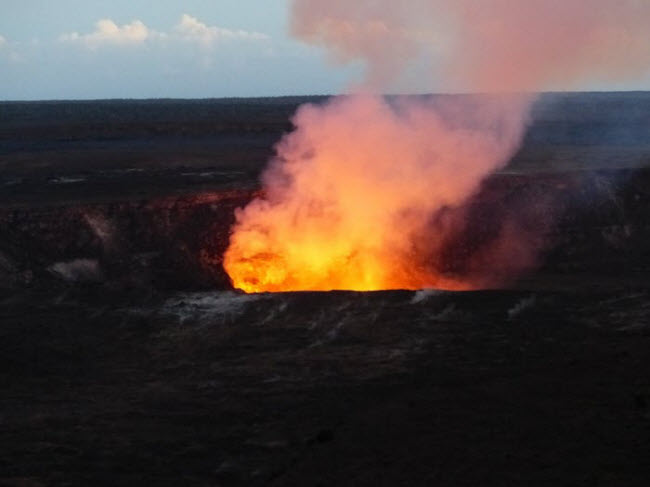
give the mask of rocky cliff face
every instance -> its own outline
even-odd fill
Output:
[[[71,285],[92,283],[121,288],[194,289],[199,288],[228,288],[228,279],[220,265],[220,258],[227,244],[229,229],[234,220],[234,209],[244,204],[252,195],[248,192],[227,191],[186,196],[157,198],[145,201],[119,201],[110,203],[32,208],[0,209],[0,281],[4,287],[27,285]]]
[[[235,208],[245,205],[255,194],[249,190],[216,192],[104,203],[0,209],[0,287],[98,285],[121,289],[168,289],[172,290],[229,289],[230,282],[221,265],[222,255],[227,246]],[[500,174],[488,181],[462,212],[468,223],[464,232],[448,245],[445,265],[448,272],[462,272],[466,255],[487,242],[506,221],[514,222],[530,234],[538,256],[528,282],[537,275],[581,274],[610,275],[625,274],[631,280],[650,269],[650,227],[647,216],[650,212],[650,170],[628,170],[624,171],[536,174]]]

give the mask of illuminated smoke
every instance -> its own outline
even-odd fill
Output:
[[[385,90],[419,61],[423,61],[429,75],[411,88],[428,91],[434,88],[445,91],[498,92],[534,92],[550,89],[570,89],[591,81],[620,81],[648,73],[650,56],[650,2],[638,0],[410,0],[406,3],[388,0],[293,0],[292,34],[304,41],[326,48],[336,61],[363,61],[368,68],[364,87],[374,90]]]
[[[447,272],[440,261],[448,254],[449,240],[466,226],[462,209],[486,177],[506,164],[520,145],[533,96],[525,93],[580,86],[581,82],[628,79],[646,72],[650,58],[650,3],[639,1],[561,0],[412,0],[407,3],[390,0],[294,0],[291,32],[303,41],[325,47],[337,62],[364,62],[367,74],[349,96],[337,98],[322,106],[304,105],[293,118],[296,129],[277,145],[277,155],[263,177],[265,195],[239,211],[223,265],[237,287],[249,292],[346,289],[365,290],[435,287],[449,289],[470,289],[504,282],[532,264],[538,246],[535,235],[505,220],[496,240],[467,258],[472,273]],[[385,99],[373,94],[401,85],[415,91],[439,89],[496,93],[501,95],[439,98],[418,97]],[[447,212],[455,216],[441,224]]]

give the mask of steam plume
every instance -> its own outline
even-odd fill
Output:
[[[385,89],[419,56],[427,59],[432,77],[423,81],[427,90],[436,84],[448,91],[497,92],[534,92],[547,89],[572,89],[582,82],[596,80],[615,81],[648,73],[650,57],[650,3],[642,0],[411,0],[403,3],[386,0],[293,0],[292,33],[303,41],[325,47],[339,61],[361,60],[367,64],[366,88]]]
[[[534,261],[535,239],[512,222],[504,221],[497,239],[475,255],[467,255],[468,262],[487,262],[496,259],[503,263],[497,280],[474,269],[471,274],[445,272],[441,263],[450,239],[466,223],[457,217],[485,177],[506,164],[520,145],[533,95],[527,94],[546,89],[572,88],[591,80],[620,80],[645,73],[650,61],[650,4],[642,1],[572,0],[412,0],[407,3],[390,0],[293,0],[292,33],[303,41],[325,47],[338,62],[362,61],[366,67],[365,80],[353,90],[355,95],[338,98],[322,106],[303,106],[292,120],[297,128],[277,145],[277,155],[264,175],[265,195],[237,213],[237,221],[223,263],[235,286],[248,291],[356,289],[361,290],[434,287],[456,289],[480,287],[515,275]],[[425,75],[423,87],[443,87],[487,93],[511,93],[497,96],[385,99],[375,94],[404,82],[413,68]],[[441,224],[441,218],[451,210],[456,216]],[[494,272],[493,261],[483,272]]]

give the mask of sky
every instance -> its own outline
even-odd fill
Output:
[[[269,96],[340,93],[359,72],[359,67],[334,66],[323,51],[291,39],[288,33],[289,1],[283,0],[0,0],[0,100],[132,98],[196,98],[246,96]]]
[[[289,0],[0,0],[0,100],[132,98],[195,98],[334,94],[343,92],[362,77],[362,65],[344,66],[333,64],[323,50],[303,44],[288,35]],[[650,89],[650,75],[646,79],[624,84],[594,84],[582,86],[585,90]],[[407,87],[399,92],[418,91],[454,91],[429,80],[427,86]]]

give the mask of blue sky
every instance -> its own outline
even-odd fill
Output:
[[[360,79],[362,66],[343,67],[330,64],[322,50],[299,43],[288,36],[289,0],[0,0],[0,100],[127,98],[181,97],[188,98],[340,93]],[[644,79],[620,84],[595,83],[578,87],[585,90],[650,89],[650,75]],[[435,85],[422,87],[412,84],[394,91],[454,91]]]
[[[103,0],[0,0],[0,100],[178,97],[272,96],[277,95],[339,93],[358,73],[358,69],[331,66],[322,51],[299,43],[288,36],[288,0]]]

